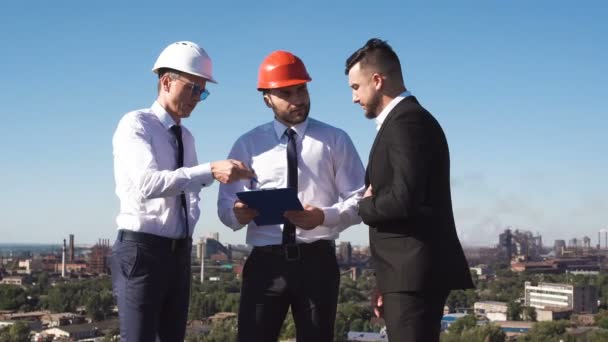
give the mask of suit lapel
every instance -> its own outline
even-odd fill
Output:
[[[419,104],[414,96],[410,96],[405,98],[401,101],[390,111],[377,134],[372,146],[369,156],[368,160],[367,173],[371,175],[371,169],[374,164],[373,159],[375,154],[375,150],[378,144],[382,137],[383,133],[385,129],[388,125],[391,119],[395,117],[398,112],[402,112],[406,111],[406,107],[413,104]]]

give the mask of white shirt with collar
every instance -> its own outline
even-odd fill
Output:
[[[316,120],[309,118],[305,121],[292,127],[297,132],[298,174],[298,197],[303,205],[307,204],[321,208],[325,216],[324,223],[312,230],[296,229],[296,241],[308,243],[321,239],[332,240],[336,239],[341,231],[352,225],[360,223],[361,219],[358,214],[358,200],[362,197],[364,190],[364,167],[350,138],[344,131]],[[240,137],[235,143],[228,158],[241,160],[255,171],[259,184],[254,186],[258,189],[287,187],[287,158],[286,153],[287,137],[284,133],[288,127],[275,119],[274,121],[257,127]],[[250,190],[254,184],[248,181],[238,181],[230,184],[220,184],[218,203],[218,215],[225,225],[235,230],[243,228],[234,215],[233,209],[237,192]],[[248,225],[246,242],[252,246],[275,245],[282,243],[282,225],[257,226],[253,220]]]
[[[200,215],[199,202],[199,193],[202,187],[209,186],[214,181],[209,163],[199,165],[196,154],[194,138],[188,129],[182,126],[182,136],[184,147],[184,166],[176,170],[177,162],[177,139],[170,129],[176,123],[158,102],[154,102],[151,108],[133,111],[125,114],[119,123],[113,137],[114,172],[116,185],[116,193],[120,200],[120,211],[116,220],[119,229],[138,231],[171,238],[183,237],[185,221],[180,196],[182,192],[186,195],[188,211],[189,234],[191,235]]]
[[[410,92],[406,90],[402,93],[389,102],[389,103],[381,112],[375,119],[376,123],[376,127],[377,131],[379,131],[383,123],[388,115],[397,105],[402,100],[407,97],[412,96]]]

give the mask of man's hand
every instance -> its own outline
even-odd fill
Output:
[[[247,224],[252,221],[251,220],[258,215],[258,212],[254,209],[250,208],[244,203],[238,200],[234,203],[233,211],[235,215],[235,216],[240,224]]]
[[[373,196],[372,185],[370,184],[368,188],[366,190],[364,194],[363,198],[371,197]]]
[[[383,317],[383,297],[379,289],[375,288],[372,293],[371,300],[371,304],[373,308],[375,316],[379,318]]]
[[[249,179],[255,176],[254,172],[250,169],[243,163],[237,160],[230,159],[219,161],[211,162],[211,170],[214,178],[224,184],[233,182],[234,181],[242,179]]]
[[[316,207],[308,205],[304,205],[304,210],[300,211],[286,211],[283,216],[288,219],[292,223],[296,226],[302,229],[306,230],[310,230],[315,228],[323,223],[325,218],[324,213],[322,210]]]

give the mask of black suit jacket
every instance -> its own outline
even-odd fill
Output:
[[[366,176],[366,185],[372,184],[373,196],[360,201],[359,212],[364,222],[370,226],[370,245],[378,286],[382,292],[464,289],[473,287],[470,271],[457,235],[452,209],[450,183],[450,165],[448,145],[442,129],[434,117],[418,103],[416,99],[410,96],[404,99],[389,113],[376,137],[370,153]]]

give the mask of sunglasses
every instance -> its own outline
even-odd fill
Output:
[[[194,97],[199,96],[199,102],[205,100],[210,94],[210,93],[207,89],[203,87],[198,84],[190,82],[187,81],[178,76],[177,78],[174,78],[182,81],[191,87],[191,96]]]

